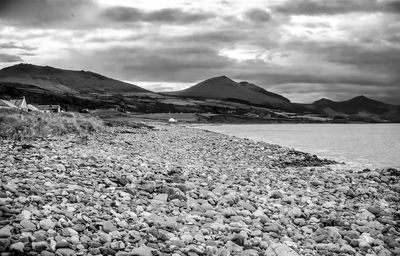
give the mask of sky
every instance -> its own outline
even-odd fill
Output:
[[[309,103],[323,97],[335,100],[346,100],[359,95],[363,95],[392,104],[400,104],[400,0],[208,0],[194,1],[184,0],[0,0],[0,68],[24,62],[39,65],[46,65],[73,70],[88,70],[135,84],[154,91],[172,91],[186,88],[211,77],[225,75],[237,81],[247,81],[289,98],[293,102]]]

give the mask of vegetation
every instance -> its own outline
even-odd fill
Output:
[[[104,126],[102,121],[94,117],[75,113],[57,113],[25,112],[12,109],[0,109],[0,137],[3,138],[18,140],[41,138],[49,136],[57,136],[65,134],[71,134],[84,135],[88,133],[102,130]]]

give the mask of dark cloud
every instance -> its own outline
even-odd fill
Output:
[[[256,23],[261,23],[268,22],[270,21],[272,17],[271,17],[270,13],[262,9],[251,9],[245,13],[245,16],[250,20]]]
[[[379,1],[377,0],[339,0],[331,1],[309,0],[287,0],[282,4],[275,7],[274,10],[280,13],[300,15],[317,15],[326,14],[330,15],[337,14],[344,14],[354,12],[400,12],[400,3],[396,0]]]
[[[82,13],[81,12],[87,8],[93,7],[95,5],[89,0],[70,0],[66,1],[62,0],[0,0],[0,22],[2,21],[13,25],[31,27],[40,27],[57,26],[65,25],[69,23],[74,23],[74,18]]]
[[[363,73],[367,74],[376,73],[376,79],[372,78],[367,75],[362,75],[367,78],[372,82],[364,84],[377,83],[394,83],[400,80],[400,74],[397,69],[400,65],[400,48],[396,47],[387,46],[384,44],[370,44],[364,45],[351,42],[339,42],[331,41],[320,43],[322,42],[315,42],[294,40],[284,45],[289,49],[299,52],[305,53],[316,58],[342,65],[350,66],[358,69]],[[380,78],[384,75],[384,79]]]
[[[31,47],[23,44],[18,44],[14,42],[8,42],[4,43],[0,43],[0,49],[20,49],[29,51],[37,49],[35,47]]]
[[[140,9],[120,6],[103,8],[92,0],[70,0],[66,1],[62,0],[0,0],[0,22],[15,26],[27,27],[46,28],[89,29],[93,27],[113,27],[118,26],[118,23],[152,22],[159,23],[169,23],[186,24],[203,21],[214,17],[214,14],[197,11],[186,11],[176,8],[163,9],[152,11],[145,11]]]
[[[23,59],[20,57],[15,55],[5,54],[0,53],[0,62],[4,63],[13,62],[23,62]]]
[[[305,68],[299,67],[287,69],[275,67],[274,69],[266,70],[263,72],[259,70],[253,71],[248,68],[243,70],[235,75],[240,78],[246,80],[257,80],[259,83],[268,85],[277,84],[285,84],[289,83],[294,84],[301,84],[305,83],[310,84],[355,84],[368,86],[372,85],[387,84],[387,81],[383,80],[379,77],[375,78],[371,77],[371,75],[367,76],[360,74],[343,74],[335,72],[330,73],[325,71],[316,73],[312,68]]]
[[[392,1],[388,1],[384,6],[387,11],[391,12],[400,13],[400,1],[396,0],[390,0]]]
[[[199,43],[208,45],[217,46],[223,44],[223,45],[232,44],[236,42],[242,41],[247,35],[244,31],[232,29],[218,29],[220,30],[212,31],[201,32],[185,35],[172,37],[171,40],[178,41],[183,44],[199,44]]]
[[[190,23],[202,21],[212,18],[214,15],[209,13],[199,12],[190,12],[184,11],[180,9],[164,9],[153,11],[147,11],[140,10],[136,8],[126,7],[112,7],[104,10],[101,16],[112,21],[121,22],[149,22],[172,23]]]
[[[218,55],[218,50],[213,48],[199,45],[194,46],[176,45],[169,46],[166,44],[162,46],[144,47],[115,47],[108,49],[94,51],[84,55],[78,51],[71,54],[72,58],[77,62],[84,66],[84,68],[107,74],[111,73],[123,80],[134,81],[154,81],[177,82],[192,82],[210,75],[219,75],[219,71],[230,65],[233,61],[227,58]]]

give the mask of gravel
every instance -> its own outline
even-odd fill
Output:
[[[90,135],[86,141],[72,136],[50,137],[29,142],[32,147],[21,147],[13,141],[3,140],[0,146],[0,255],[24,254],[35,255],[138,255],[142,256],[165,255],[261,255],[276,256],[319,255],[400,255],[399,190],[400,170],[384,169],[358,171],[328,167],[334,162],[282,147],[174,125],[159,125],[153,130],[112,127],[108,131]]]

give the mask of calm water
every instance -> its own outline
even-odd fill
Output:
[[[353,167],[367,168],[389,167],[400,168],[400,124],[264,124],[262,125],[234,125],[204,126],[198,127],[208,130],[269,143],[277,144],[317,155],[323,157],[347,163]]]

